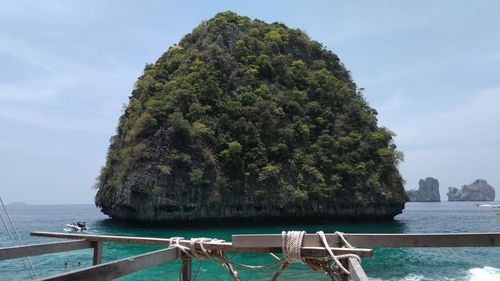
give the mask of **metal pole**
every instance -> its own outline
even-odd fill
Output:
[[[0,202],[10,223],[21,246],[23,243],[15,226],[5,206],[3,201],[0,196]],[[40,278],[39,277],[34,267],[30,257],[27,257],[27,260],[30,267],[36,279]],[[6,228],[7,228],[7,225],[6,225],[4,220],[2,216],[2,220]],[[30,279],[31,277],[33,279],[31,275],[30,273]],[[10,235],[10,231],[8,231],[9,233]],[[11,237],[13,240],[12,236]]]

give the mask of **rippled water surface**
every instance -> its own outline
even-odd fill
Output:
[[[305,230],[311,234],[319,230],[327,232],[342,231],[348,233],[406,233],[439,232],[500,232],[500,209],[476,207],[476,202],[441,202],[439,203],[407,203],[403,214],[397,216],[394,222],[386,223],[378,223],[315,225],[292,226],[280,225],[269,227],[246,227],[232,228],[227,226],[199,229],[194,228],[140,227],[127,225],[114,222],[103,215],[92,205],[46,205],[10,206],[8,209],[25,243],[45,242],[58,240],[28,236],[33,230],[62,232],[65,224],[75,221],[86,221],[90,228],[90,233],[135,236],[160,237],[210,237],[231,240],[231,234],[281,233],[282,230]],[[494,248],[477,248],[375,249],[375,257],[363,259],[362,265],[369,277],[374,280],[466,280],[477,281],[500,280],[500,247]],[[92,250],[81,250],[70,252],[33,257],[33,263],[40,277],[47,276],[89,266],[92,260]],[[161,265],[123,278],[120,280],[179,280],[180,261]],[[107,243],[104,248],[103,261],[110,261],[154,250],[160,248],[152,246]],[[21,260],[0,261],[0,280],[27,280],[28,276]],[[292,265],[282,276],[282,280],[330,280],[319,272],[312,272],[302,265]],[[232,280],[226,272],[211,262],[205,260],[201,265],[198,280]],[[238,271],[243,280],[270,280],[274,270],[251,271],[240,268]],[[262,254],[244,254],[234,257],[235,261],[251,264],[265,264],[273,260]],[[11,241],[2,225],[0,232],[0,246],[11,246]],[[198,262],[193,262],[194,271],[198,266]]]

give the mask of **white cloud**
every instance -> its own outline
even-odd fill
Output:
[[[132,87],[132,83],[122,83],[125,76],[127,81],[133,81],[137,75],[130,70],[124,70],[108,71],[89,69],[79,66],[75,66],[75,71],[69,71],[57,76],[53,79],[39,83],[7,85],[0,85],[0,116],[44,127],[68,130],[112,132],[117,118],[120,113],[122,103],[126,102]]]
[[[419,110],[408,110],[411,114],[405,114],[405,109],[401,108],[398,120],[393,120],[396,132],[398,132],[397,143],[402,146],[461,146],[472,147],[496,144],[500,141],[500,124],[498,121],[498,110],[500,107],[500,87],[481,90],[474,95],[468,98],[464,98],[455,105],[451,107],[429,107],[430,111],[425,111],[426,107]],[[428,102],[432,103],[432,99]]]
[[[50,65],[55,63],[53,62],[49,63],[46,61],[53,60],[57,61],[59,59],[54,56],[47,57],[43,52],[43,51],[32,47],[28,44],[22,41],[22,40],[10,38],[3,33],[0,39],[0,55],[12,57],[25,62],[33,67],[34,66],[41,68],[48,72],[52,74],[56,73],[55,69]]]

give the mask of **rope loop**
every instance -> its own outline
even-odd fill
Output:
[[[340,280],[341,272],[350,276],[350,273],[340,260],[350,258],[354,258],[360,261],[360,256],[353,254],[335,255],[332,250],[323,231],[316,232],[321,243],[329,255],[329,259],[306,258],[302,256],[302,248],[304,243],[305,231],[283,231],[281,235],[282,239],[281,243],[283,255],[283,259],[278,258],[275,254],[271,254],[276,260],[271,264],[259,266],[254,266],[237,263],[228,258],[224,251],[220,249],[212,250],[206,249],[205,243],[222,243],[226,241],[222,240],[209,238],[192,238],[187,241],[182,237],[171,237],[170,247],[178,248],[183,253],[185,258],[192,259],[201,259],[208,258],[228,270],[234,281],[240,281],[238,274],[233,266],[237,266],[255,270],[269,268],[281,263],[281,265],[272,277],[272,280],[277,280],[283,271],[287,269],[290,264],[295,263],[301,263],[306,264],[313,270],[321,270],[332,277]],[[342,232],[334,232],[339,237],[340,245],[346,248],[352,249],[353,247],[345,238]],[[195,278],[198,276],[199,268]]]
[[[305,262],[303,258],[301,253],[301,249],[303,244],[303,239],[306,233],[305,231],[287,231],[289,232],[282,231],[282,250],[284,257],[285,261],[289,263],[294,263],[296,262],[303,263]]]
[[[237,271],[233,267],[230,261],[223,250],[210,250],[206,249],[204,243],[210,242],[211,243],[222,243],[226,241],[224,240],[208,238],[191,238],[186,245],[181,244],[182,237],[173,237],[169,240],[171,240],[170,247],[176,248],[180,250],[187,258],[192,259],[196,259],[203,260],[204,258],[208,258],[218,264],[222,267],[228,270],[232,277],[234,281],[240,281]],[[195,280],[199,272],[199,268],[195,277],[193,280]]]
[[[353,258],[358,259],[356,260],[360,261],[360,257],[359,256],[355,254],[351,254],[339,255],[337,256],[333,254],[328,243],[325,235],[323,231],[318,231],[317,234],[319,237],[325,248],[332,259],[335,263],[335,264],[331,266],[331,267],[335,266],[343,272],[348,275],[350,275],[350,273],[348,269],[344,267],[345,266],[341,263],[340,259]],[[342,242],[346,248],[354,248],[347,241],[341,232],[335,232],[339,237]]]

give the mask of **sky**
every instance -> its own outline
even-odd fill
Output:
[[[0,196],[7,202],[23,201],[32,204],[92,204],[96,190],[93,186],[105,159],[110,137],[114,135],[123,106],[127,103],[134,84],[147,63],[152,63],[171,46],[204,20],[209,19],[219,12],[231,10],[245,16],[271,22],[281,22],[291,27],[300,29],[338,55],[369,102],[378,112],[379,124],[396,133],[395,141],[398,149],[404,152],[405,160],[399,167],[407,189],[417,189],[419,179],[431,176],[440,181],[441,200],[445,200],[448,186],[459,187],[481,177],[497,189],[497,201],[500,197],[500,19],[500,1],[395,1],[199,1],[0,1]]]

